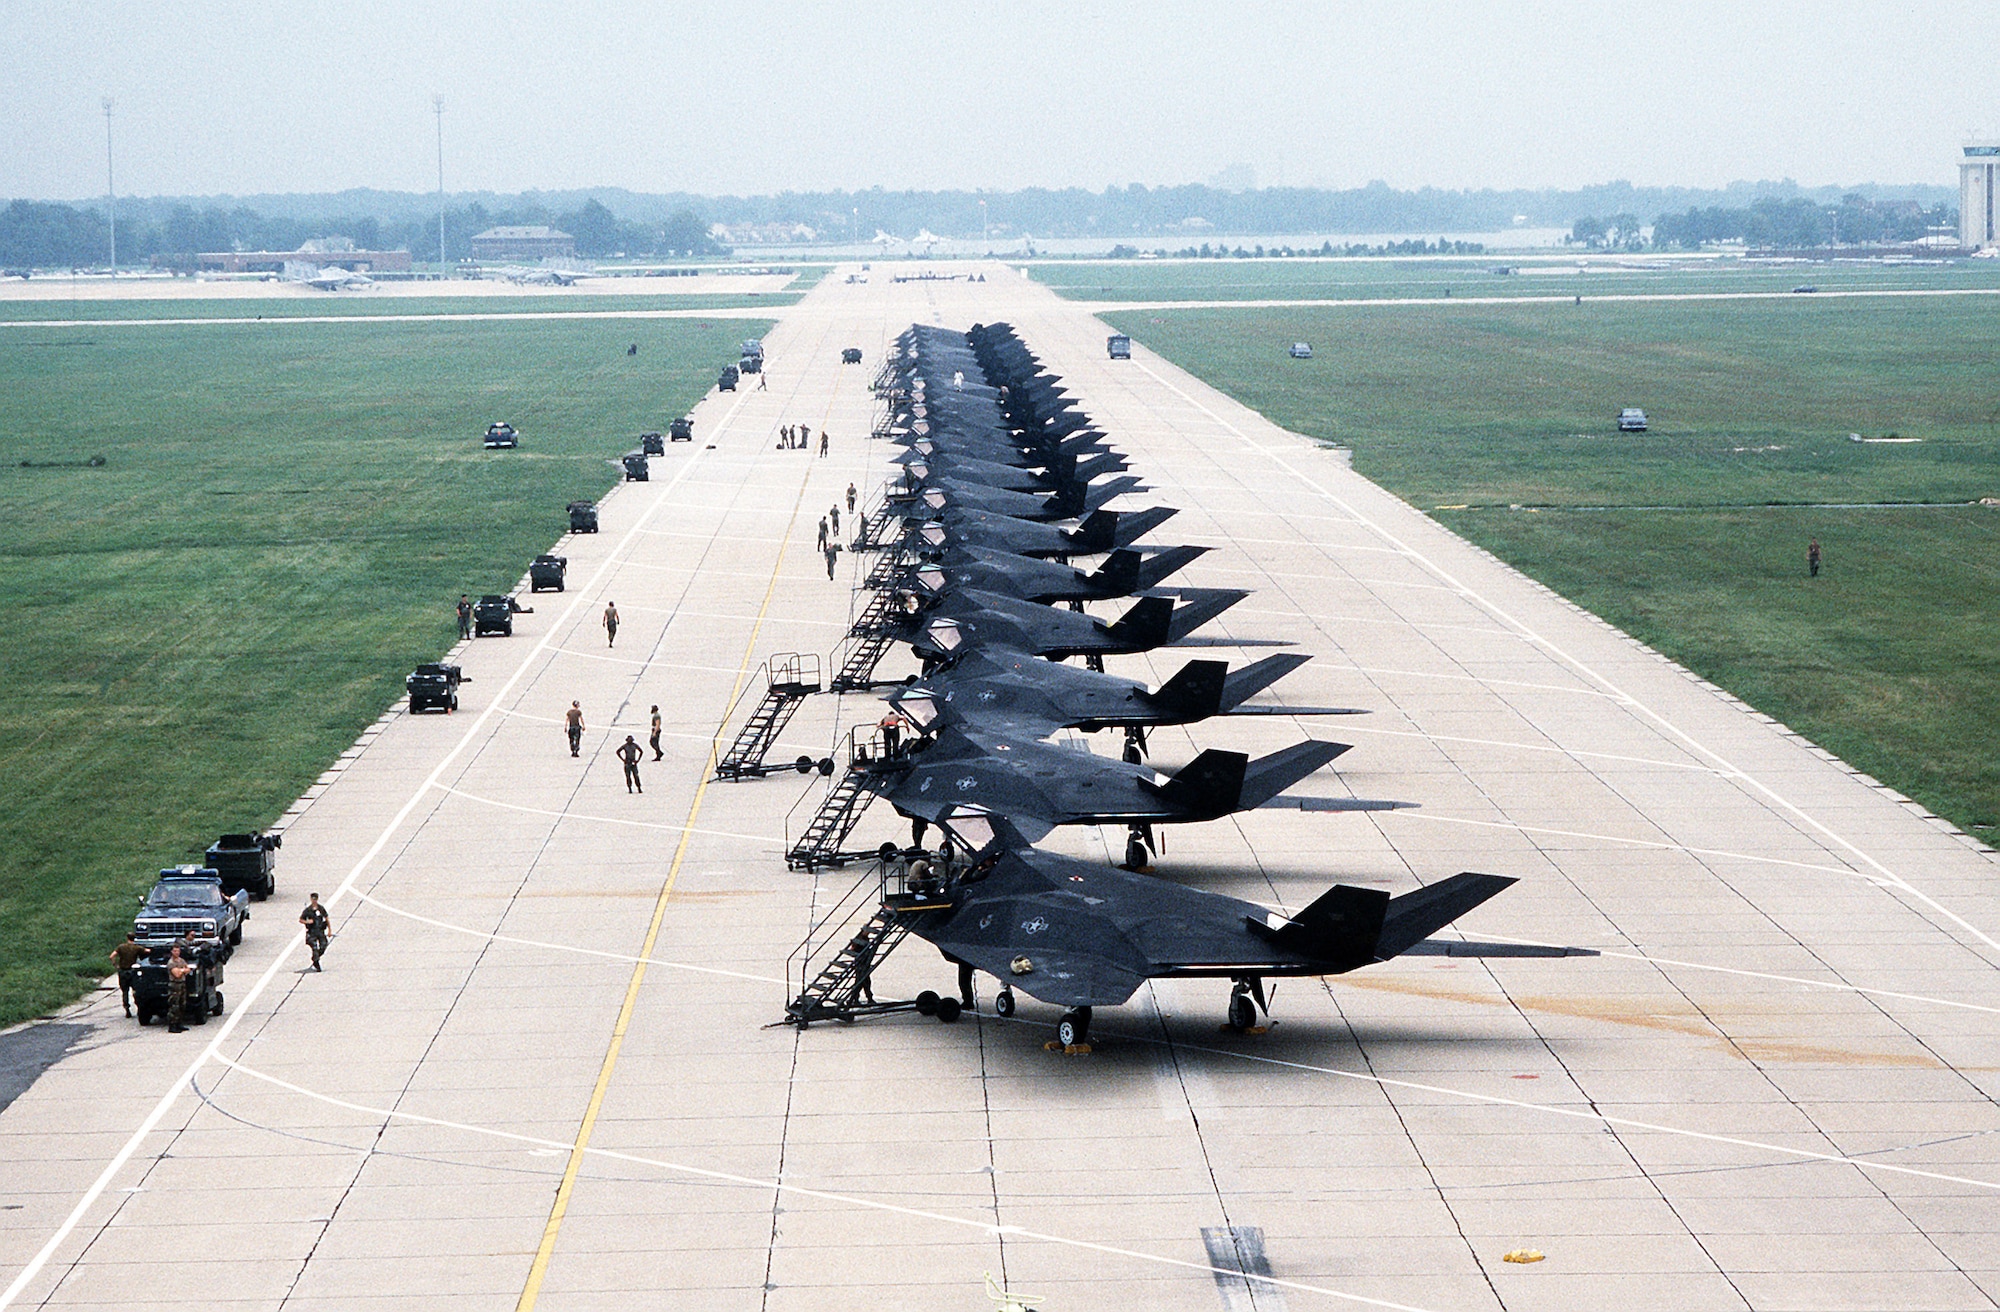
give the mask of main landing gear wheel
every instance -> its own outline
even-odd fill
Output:
[[[1240,1032],[1247,1031],[1255,1024],[1256,1016],[1255,1004],[1246,992],[1238,992],[1232,994],[1229,1000],[1227,1012],[1227,1022],[1230,1029]]]
[[[995,1014],[1003,1018],[1013,1017],[1016,1010],[1016,1002],[1013,991],[1009,988],[1003,988],[997,995],[994,1001]]]
[[[1066,1012],[1058,1023],[1056,1031],[1057,1040],[1066,1052],[1081,1049],[1088,1052],[1088,1040],[1091,1012],[1089,1007],[1079,1007]]]

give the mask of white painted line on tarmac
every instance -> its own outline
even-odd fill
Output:
[[[640,963],[669,969],[789,987],[788,980],[719,968],[530,939],[504,934],[479,930],[425,916],[388,904],[370,894],[356,890],[355,898],[389,914],[456,933],[489,941],[599,958],[624,963]]]
[[[1650,767],[1691,771],[1729,778],[1733,776],[1715,767],[1691,762],[1677,762],[1612,753],[1575,749],[1552,744],[1528,744],[1449,735],[1440,735],[1416,730],[1404,731],[1364,727],[1342,722],[1339,731],[1343,734],[1367,734],[1414,738],[1440,743],[1456,743],[1492,747],[1510,750],[1549,753],[1571,757],[1607,760]]]
[[[1688,846],[1667,841],[1616,836],[1525,825],[1513,822],[1447,816],[1411,809],[1400,809],[1380,814],[1458,825],[1504,829],[1529,834],[1568,838],[1768,864],[1873,881],[1870,877],[1850,867],[1836,866],[1728,850]]]
[[[1430,1312],[1414,1306],[1323,1287],[1027,1229],[807,1187],[776,1179],[764,1179],[585,1145],[581,1150],[585,1156],[647,1167],[711,1181],[934,1222],[994,1236],[1004,1235],[1189,1271],[1232,1278],[1396,1312]],[[567,1152],[577,1151],[576,1145],[493,1128],[452,1121],[403,1110],[378,1108],[320,1093],[226,1058],[218,1058],[219,1063],[245,1076],[314,1101],[388,1121],[403,1121]]]
[[[781,836],[750,834],[693,827],[687,825],[605,816],[566,810],[553,810],[497,800],[441,783],[431,783],[429,787],[464,800],[500,809],[552,818],[565,821],[577,821],[640,828],[678,834],[688,834],[753,842],[781,844],[785,841]]]
[[[1613,696],[1700,756],[1706,757],[1801,824],[1877,871],[1899,890],[1916,899],[1998,954],[2000,941],[1909,883],[1878,859],[1766,783],[1746,773],[1663,714],[1624,691],[1617,683],[1552,641],[1545,638],[1498,603],[1462,583],[1448,569],[1407,544],[1385,526],[1373,522],[1345,500],[1275,450],[1263,446],[1142,361],[1138,368],[1187,403],[1225,426],[1245,444],[1371,528],[1386,541],[1403,548],[1437,576],[1503,622],[1539,643],[1555,658],[1606,689],[1606,695]]]
[[[110,328],[170,326],[187,327],[308,324],[516,322],[546,320],[633,320],[689,318],[774,319],[791,306],[773,306],[696,309],[453,313],[449,314],[291,315],[173,318],[0,320],[0,328]]]
[[[42,1247],[0,1294],[0,1312],[11,1306],[38,1275],[146,1139],[156,1129],[207,1061],[220,1059],[220,1049],[304,939],[302,930],[287,941],[246,995],[225,1018],[223,1025],[168,1088]],[[323,904],[330,907],[352,892],[360,875],[380,854],[397,831],[434,787],[438,787],[445,771],[484,729],[502,700],[549,646],[560,623],[570,620],[588,592],[634,542],[638,525],[657,511],[693,464],[689,464],[659,488],[659,495],[598,568],[587,585],[571,599],[561,619],[531,648],[501,687],[492,704],[472,721],[458,741],[414,790]],[[716,427],[724,430],[745,399],[740,397]]]
[[[1324,298],[1191,301],[1073,301],[1093,314],[1202,309],[1361,307],[1435,307],[1573,304],[1580,295],[1592,303],[1717,302],[1782,300],[1797,303],[1843,299],[1978,297],[2000,295],[2000,288],[1960,288],[1956,289],[1859,289],[1826,291],[1805,295],[1779,290],[1764,292],[1606,293],[1572,292],[1550,295],[1459,297]]]

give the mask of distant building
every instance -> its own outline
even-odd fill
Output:
[[[538,261],[549,259],[570,259],[575,257],[575,240],[572,235],[550,227],[517,225],[494,227],[471,237],[472,257],[477,260]]]
[[[309,262],[324,267],[337,267],[359,273],[406,272],[411,269],[411,255],[407,250],[387,251],[358,250],[348,241],[345,249],[329,249],[340,245],[337,241],[309,241],[297,251],[244,251],[202,252],[194,256],[195,267],[202,271],[237,273],[252,272],[281,272],[288,262]],[[172,256],[169,260],[185,262],[187,256]]]
[[[1964,146],[1961,168],[1960,244],[1969,249],[2000,246],[2000,219],[1996,215],[1996,186],[2000,184],[2000,140],[1971,141]]]

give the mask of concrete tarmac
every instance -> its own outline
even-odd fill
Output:
[[[2000,941],[1992,852],[1450,534],[1345,466],[1148,353],[1106,360],[1102,322],[996,264],[982,283],[825,280],[769,333],[770,389],[711,396],[695,411],[696,435],[604,501],[601,535],[564,539],[571,590],[537,597],[511,638],[472,641],[457,654],[473,678],[455,716],[388,714],[288,816],[278,898],[258,905],[227,982],[228,1013],[178,1037],[124,1021],[111,992],[63,1016],[45,1071],[0,1112],[0,1306],[399,1307],[769,1309],[990,1307],[985,1278],[1063,1309],[1992,1308],[2000,1298]],[[829,582],[815,524],[852,481],[866,496],[888,472],[867,383],[903,327],[1010,320],[1178,514],[1153,540],[1211,545],[1183,581],[1255,591],[1205,632],[1248,644],[1287,640],[1316,659],[1273,692],[1280,701],[1370,707],[1368,717],[1234,720],[1155,735],[1152,760],[1169,769],[1208,745],[1262,753],[1311,734],[1356,746],[1299,790],[1417,802],[1391,814],[1264,812],[1168,832],[1161,874],[1293,910],[1337,880],[1401,892],[1465,868],[1521,878],[1459,927],[1470,936],[1576,943],[1604,956],[1552,960],[1415,959],[1277,988],[1267,1034],[1222,1033],[1225,983],[1161,982],[1097,1019],[1091,1056],[1045,1051],[1056,1010],[1027,1001],[1008,1022],[982,1010],[949,1027],[908,1013],[846,1025],[767,1029],[797,986],[794,946],[865,874],[786,872],[781,855],[827,786],[816,776],[705,783],[775,652],[830,653],[846,627],[860,560],[843,553]],[[772,756],[823,755],[882,711],[871,696],[810,698]],[[953,987],[953,970],[914,940],[876,970],[882,996]],[[611,751],[659,704],[666,757],[628,794]],[[310,889],[332,905],[336,933],[323,973],[306,973],[291,918]],[[1267,655],[1254,645],[1113,660],[1113,669],[1162,680],[1189,655]],[[1048,845],[1115,856],[1122,833],[1075,830]],[[908,833],[882,808],[855,835],[864,846]],[[561,718],[576,698],[589,727],[572,759]],[[785,423],[810,425],[813,451],[774,449]],[[599,620],[608,601],[623,617],[614,647]]]

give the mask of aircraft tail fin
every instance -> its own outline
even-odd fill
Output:
[[[1107,551],[1127,543],[1119,541],[1124,520],[1118,511],[1097,510],[1084,517],[1078,528],[1065,534],[1075,553],[1086,554]],[[1130,536],[1135,538],[1146,530],[1142,528]]]
[[[1178,593],[1183,604],[1174,611],[1169,630],[1169,640],[1181,639],[1247,597],[1249,592],[1237,589],[1183,589]]]
[[[1386,960],[1406,951],[1516,882],[1515,878],[1470,872],[1463,872],[1390,900],[1374,955],[1376,960]]]
[[[1069,485],[1079,488],[1081,492],[1081,509],[1095,511],[1121,495],[1144,489],[1140,478],[1132,475],[1123,475],[1100,484],[1087,487],[1081,484]]]
[[[1128,546],[1179,512],[1174,507],[1149,507],[1135,512],[1098,511],[1092,516],[1107,514],[1116,515],[1115,528],[1110,540],[1104,546],[1088,549],[1105,550],[1115,546]]]
[[[1121,548],[1112,552],[1088,580],[1112,595],[1128,595],[1139,590],[1143,559],[1138,552],[1128,548]]]
[[[1248,765],[1240,792],[1239,806],[1247,809],[1261,805],[1350,749],[1348,744],[1309,739],[1261,758]]]
[[[1337,884],[1286,922],[1275,927],[1260,918],[1246,917],[1245,924],[1253,933],[1289,950],[1330,965],[1337,974],[1375,961],[1387,913],[1394,900],[1384,891]]]
[[[1079,482],[1087,482],[1101,474],[1121,470],[1127,467],[1126,459],[1116,452],[1103,451],[1086,459],[1078,460],[1072,455],[1072,468],[1067,476]]]
[[[1229,675],[1224,685],[1220,709],[1227,710],[1232,709],[1306,663],[1312,658],[1308,654],[1286,653],[1266,657]]]
[[[1166,803],[1195,817],[1213,818],[1228,814],[1239,807],[1248,759],[1246,754],[1210,749],[1204,751],[1162,784],[1153,784],[1149,787]]]
[[[1227,675],[1227,663],[1223,661],[1195,660],[1189,662],[1157,690],[1142,695],[1143,700],[1185,722],[1192,722],[1216,714],[1221,707]]]
[[[1141,588],[1151,588],[1178,571],[1192,561],[1208,551],[1209,547],[1181,545],[1163,549],[1141,559],[1137,568],[1136,587]]]
[[[1143,650],[1161,645],[1169,639],[1174,607],[1173,599],[1165,596],[1141,597],[1134,606],[1104,631],[1106,636],[1123,645]]]

